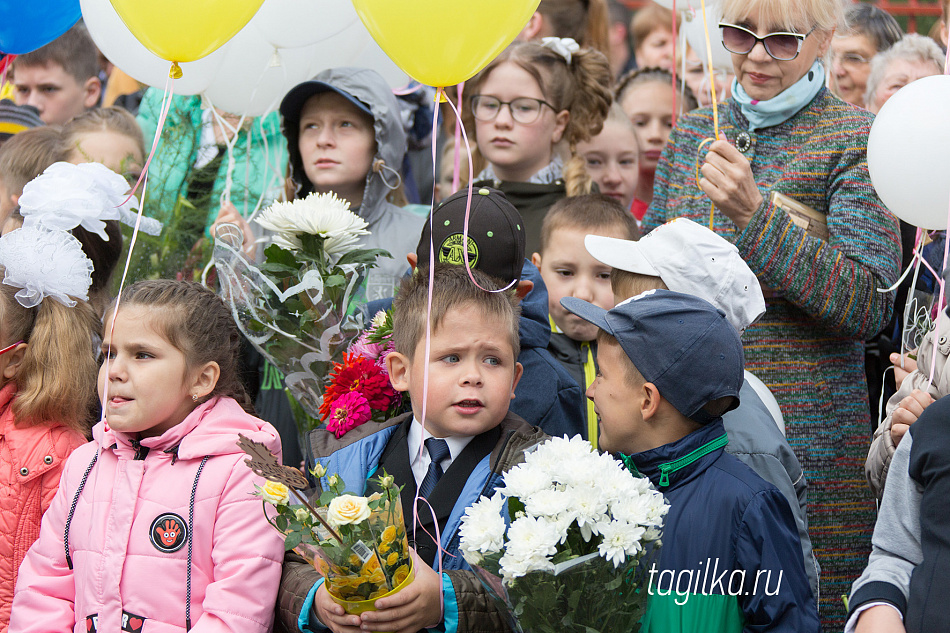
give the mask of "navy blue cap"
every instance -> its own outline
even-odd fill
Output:
[[[299,121],[301,112],[307,100],[316,95],[327,92],[332,92],[338,94],[354,105],[357,109],[366,114],[371,118],[375,118],[369,106],[345,91],[330,84],[314,79],[296,85],[284,97],[279,107],[279,111],[285,121]]]
[[[621,303],[609,311],[574,297],[562,297],[561,304],[565,309],[594,324],[615,338],[644,379],[654,384],[662,396],[686,417],[703,424],[719,418],[704,411],[703,407],[711,401],[725,397],[735,398],[728,411],[738,406],[739,392],[744,380],[744,360],[741,341],[736,330],[725,318],[725,314],[706,301],[695,296],[664,290],[651,290]]]

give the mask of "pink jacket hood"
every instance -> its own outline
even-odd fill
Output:
[[[265,633],[270,630],[283,557],[283,538],[264,518],[261,500],[252,494],[264,482],[245,465],[245,455],[236,445],[239,433],[261,442],[279,454],[279,435],[269,424],[248,414],[231,398],[216,398],[197,407],[185,420],[162,435],[141,441],[148,451],[136,450],[129,436],[98,424],[94,430],[94,441],[76,450],[66,464],[62,485],[43,521],[40,536],[21,565],[9,633],[52,631],[150,633],[183,633],[190,622],[192,633]]]

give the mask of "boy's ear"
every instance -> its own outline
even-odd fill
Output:
[[[213,391],[220,377],[220,367],[215,361],[209,361],[195,371],[191,392],[200,398],[208,395]]]
[[[406,254],[406,259],[413,271],[418,268],[418,256],[415,252],[411,252]]]
[[[645,382],[641,388],[642,399],[640,403],[641,415],[644,421],[647,422],[656,417],[659,410],[662,397],[654,384],[650,382]]]
[[[539,38],[543,27],[543,17],[540,12],[536,11],[529,20],[527,24],[519,35],[518,40],[528,41]]]
[[[83,104],[86,109],[94,108],[100,101],[102,87],[101,82],[98,77],[89,77],[83,85]]]
[[[523,375],[523,366],[520,362],[516,362],[515,365],[514,375],[511,390],[510,400],[515,399],[515,390],[520,380]]]
[[[540,270],[542,259],[540,253],[534,252],[531,256],[531,263]]]
[[[405,355],[394,351],[387,356],[385,362],[387,371],[389,375],[391,384],[395,390],[402,392],[408,391],[410,386],[409,375],[411,363]]]
[[[523,300],[527,294],[531,292],[534,287],[533,281],[523,279],[518,282],[516,289],[516,295],[519,301]]]
[[[15,378],[20,366],[25,358],[25,355],[28,347],[28,343],[21,343],[4,354],[6,358],[7,362],[3,369],[2,374],[3,378],[7,380],[11,380]]]

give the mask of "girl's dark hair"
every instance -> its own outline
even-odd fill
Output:
[[[225,302],[209,289],[195,282],[160,279],[137,282],[123,291],[118,306],[138,306],[154,308],[164,314],[153,322],[159,332],[177,349],[183,353],[189,367],[197,367],[214,361],[220,367],[220,375],[214,389],[199,402],[219,396],[234,398],[249,414],[255,414],[252,402],[243,385],[240,372],[241,345],[242,337]],[[111,319],[104,320],[107,328]]]
[[[583,47],[591,47],[609,56],[608,27],[608,6],[606,0],[541,0],[537,10],[548,22],[555,36],[572,38]]]
[[[673,80],[672,74],[666,70],[654,67],[648,67],[631,71],[620,78],[614,90],[615,99],[618,104],[622,102],[627,92],[637,86],[650,82],[663,83],[672,90]],[[690,112],[698,107],[698,100],[689,86],[682,84],[678,88],[678,97],[679,113]]]
[[[79,226],[70,232],[80,241],[83,251],[93,264],[92,281],[89,291],[89,303],[100,317],[104,313],[111,299],[110,288],[112,276],[122,254],[123,238],[119,222],[115,220],[106,220],[105,229],[109,241],[103,240],[99,235],[90,232]]]

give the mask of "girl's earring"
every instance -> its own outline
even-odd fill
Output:
[[[192,398],[193,402],[197,402],[198,400],[198,395],[196,394],[192,394]]]

